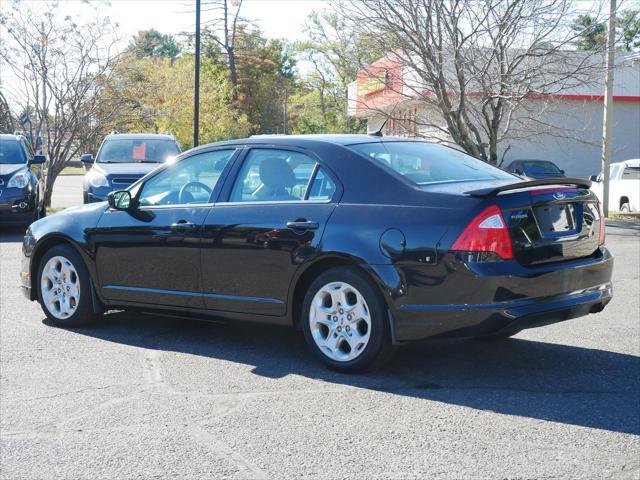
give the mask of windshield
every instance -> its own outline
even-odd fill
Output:
[[[531,174],[535,175],[537,174],[541,175],[560,174],[561,172],[559,168],[554,164],[550,162],[540,161],[530,162],[524,161],[523,166],[526,174]]]
[[[26,163],[27,159],[24,150],[21,145],[19,141],[15,140],[10,140],[2,139],[0,142],[0,164],[22,164]]]
[[[175,141],[166,139],[113,139],[104,142],[98,154],[97,162],[102,163],[163,163],[168,159],[180,153],[179,149]]]
[[[380,142],[352,145],[347,147],[392,169],[417,185],[426,185],[434,183],[504,179],[513,180],[513,176],[495,167],[459,151],[439,145],[425,142]]]

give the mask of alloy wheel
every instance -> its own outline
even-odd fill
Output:
[[[371,317],[370,310],[362,294],[354,287],[344,282],[331,282],[319,289],[312,300],[309,315],[310,330],[313,338],[320,351],[331,360],[339,362],[348,362],[360,356],[364,351],[369,341],[371,328]]]
[[[47,261],[42,271],[41,280],[41,289],[42,299],[48,311],[57,319],[66,319],[72,316],[76,311],[78,307],[80,299],[80,280],[77,272],[73,264],[66,258],[62,256],[54,256]]]

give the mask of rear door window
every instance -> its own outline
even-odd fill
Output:
[[[436,183],[503,179],[508,180],[513,180],[514,176],[482,161],[454,149],[426,142],[381,142],[350,145],[348,148],[379,164],[391,169],[416,185],[426,185]]]
[[[311,200],[316,201],[329,201],[335,191],[335,185],[314,159],[307,155],[299,152],[289,150],[256,148],[249,151],[236,180],[230,198],[230,202],[278,202]]]

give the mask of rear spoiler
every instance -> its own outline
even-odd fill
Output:
[[[506,191],[522,189],[532,187],[550,185],[568,185],[586,188],[590,188],[592,184],[590,180],[571,178],[556,178],[554,179],[545,179],[529,181],[525,181],[517,183],[464,192],[465,194],[476,197],[488,197],[497,195],[502,192]]]

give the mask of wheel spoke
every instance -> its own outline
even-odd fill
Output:
[[[332,282],[319,289],[312,301],[309,316],[309,320],[313,338],[322,353],[334,361],[343,362],[353,360],[363,353],[368,343],[371,324],[371,320],[368,307],[364,298],[353,286],[343,282]],[[367,325],[365,334],[361,334],[357,328],[362,321]],[[331,296],[331,307],[327,307],[328,297]],[[343,346],[342,342],[347,342]]]
[[[80,283],[78,274],[73,264],[68,259],[61,256],[56,256],[49,259],[42,271],[42,276],[40,280],[42,301],[49,313],[53,316],[59,319],[66,319],[74,314],[79,304],[80,298]],[[64,279],[60,278],[64,275]]]

